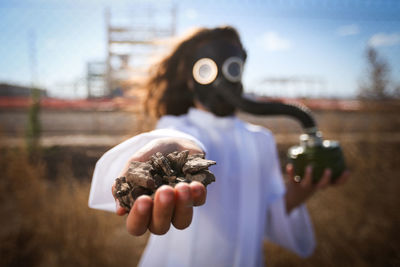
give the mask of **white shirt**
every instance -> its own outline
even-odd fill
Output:
[[[115,203],[110,190],[114,180],[132,154],[146,143],[156,138],[171,136],[185,138],[195,141],[206,153],[206,157],[218,163],[209,169],[215,174],[216,181],[208,186],[206,204],[195,208],[191,225],[183,230],[177,230],[172,226],[168,233],[161,236],[151,235],[139,265],[147,266],[263,266],[264,261],[262,251],[264,237],[304,257],[309,256],[315,248],[315,242],[311,223],[305,206],[301,206],[287,215],[284,200],[285,188],[281,174],[275,142],[271,133],[264,128],[246,123],[235,117],[216,117],[211,113],[191,108],[187,115],[175,116],[165,116],[160,119],[156,130],[136,136],[115,147],[106,153],[96,164],[89,200],[89,207],[115,211]]]

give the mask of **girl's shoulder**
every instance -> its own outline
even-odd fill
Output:
[[[272,133],[268,128],[248,122],[241,120],[243,119],[238,118],[237,117],[236,122],[237,127],[254,134],[264,136],[269,138],[273,138],[273,134]]]

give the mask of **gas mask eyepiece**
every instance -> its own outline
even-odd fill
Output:
[[[211,84],[216,78],[218,74],[218,68],[216,64],[212,59],[208,58],[202,58],[197,61],[194,65],[193,70],[193,76],[196,82],[203,85]]]
[[[203,85],[207,85],[213,83],[216,79],[218,75],[218,67],[214,60],[210,58],[201,58],[194,64],[193,71],[193,77],[196,82]],[[221,68],[223,77],[228,81],[234,83],[240,82],[242,77],[244,63],[242,59],[238,57],[230,57],[224,61]]]
[[[230,58],[226,59],[222,66],[222,72],[225,78],[229,81],[234,83],[242,81],[241,80],[243,71],[243,67],[244,63],[242,59],[238,57],[228,57]]]

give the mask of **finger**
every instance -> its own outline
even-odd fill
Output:
[[[350,176],[350,171],[346,170],[345,170],[341,176],[334,182],[334,185],[339,185],[343,184],[347,182]]]
[[[119,200],[115,197],[114,193],[115,195],[115,186],[116,182],[114,182],[114,183],[111,190],[112,190],[112,194],[115,200],[116,204],[116,214],[120,216],[121,216],[127,213],[127,211],[123,208],[120,206]]]
[[[286,166],[286,170],[287,174],[292,175],[294,174],[294,167],[292,163],[288,163]]]
[[[330,184],[331,180],[332,171],[329,169],[325,169],[323,174],[320,180],[316,186],[316,189],[319,190],[320,190],[326,187]]]
[[[308,165],[305,170],[304,176],[301,182],[300,183],[303,188],[307,188],[311,186],[312,184],[312,166],[310,165]]]
[[[193,210],[193,202],[191,194],[191,189],[189,184],[181,182],[175,186],[175,207],[172,222],[176,229],[183,229],[187,228],[190,224],[192,220]]]
[[[301,177],[297,175],[295,176],[294,168],[293,164],[289,163],[286,166],[286,172],[289,178],[289,182],[297,184],[301,182]]]
[[[120,216],[121,216],[127,213],[126,209],[125,209],[122,207],[121,207],[118,199],[115,199],[116,205],[116,214]]]
[[[174,209],[175,199],[174,201],[175,195],[174,189],[170,186],[164,185],[159,188],[156,192],[155,196],[153,209],[152,216],[149,229],[153,233],[159,235],[165,234],[169,230],[171,222]]]
[[[291,179],[294,175],[294,168],[293,164],[289,163],[286,165],[286,172],[287,174]],[[293,180],[292,178],[291,180]]]
[[[189,184],[193,201],[193,206],[200,206],[204,204],[206,200],[207,192],[206,188],[202,183],[195,181],[194,181]]]
[[[152,199],[148,196],[144,195],[136,199],[132,208],[128,216],[126,221],[126,225],[128,232],[132,235],[139,236],[145,233],[148,228],[150,222],[153,203]]]

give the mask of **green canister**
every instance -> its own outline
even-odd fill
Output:
[[[313,183],[317,183],[321,178],[323,173],[326,168],[330,168],[332,171],[331,181],[334,182],[342,174],[346,167],[344,157],[339,142],[330,140],[323,140],[320,132],[313,135],[305,134],[300,135],[300,145],[291,147],[288,151],[289,162],[293,163],[295,175],[295,180],[299,181],[303,178],[306,166],[311,165],[313,169]]]

